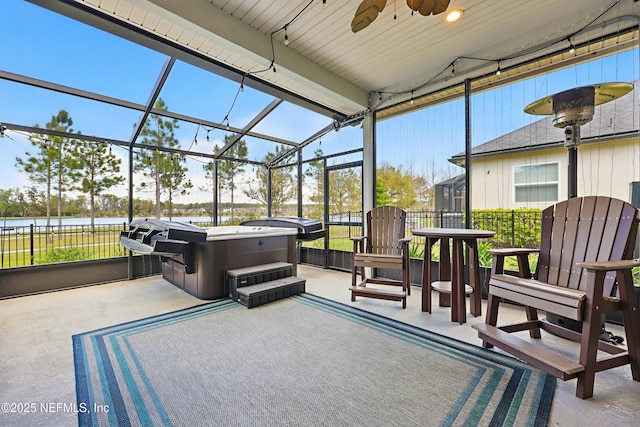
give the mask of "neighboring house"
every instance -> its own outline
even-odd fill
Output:
[[[454,212],[462,212],[465,208],[465,175],[462,174],[441,182],[435,185],[435,211]]]
[[[553,127],[551,115],[480,145],[473,147],[471,171],[471,209],[514,208],[543,208],[568,197],[568,154],[564,144],[564,129]],[[636,203],[630,195],[633,187],[640,195],[640,144],[638,133],[640,119],[636,86],[632,92],[616,100],[596,107],[593,120],[581,127],[581,144],[578,148],[578,196],[591,195],[607,195]],[[453,156],[449,161],[464,168],[465,152]]]

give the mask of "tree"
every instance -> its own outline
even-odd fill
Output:
[[[74,185],[78,179],[79,157],[77,151],[77,140],[73,139],[69,140],[59,136],[34,135],[29,139],[36,150],[34,154],[28,152],[26,158],[16,158],[16,167],[28,174],[31,181],[45,187],[46,203],[46,227],[50,227],[51,207],[53,191],[56,193],[57,203],[58,223],[61,227],[62,205],[63,198],[65,192],[74,189]],[[46,129],[69,133],[73,133],[73,121],[65,110],[60,110],[56,116],[52,116],[51,121],[46,124]],[[35,127],[39,127],[36,123]]]
[[[379,180],[376,180],[376,206],[384,206],[389,205],[391,204],[391,200],[388,194],[387,190],[384,186],[383,182]]]
[[[166,192],[168,196],[168,209],[169,219],[172,220],[173,210],[173,199],[174,195],[183,195],[188,194],[189,191],[193,186],[190,180],[186,178],[186,173],[188,169],[182,165],[186,160],[185,156],[181,154],[172,153],[165,159],[167,165],[161,179],[164,192]]]
[[[122,215],[126,213],[128,209],[128,202],[127,197],[119,197],[115,195],[111,194],[105,194],[98,197],[97,201],[98,207],[103,216],[117,216]]]
[[[244,164],[238,161],[218,159],[218,190],[220,194],[226,188],[230,193],[230,208],[231,218],[234,219],[234,192],[237,187],[235,179],[236,175],[245,172]],[[233,144],[224,154],[225,157],[241,159],[246,159],[248,155],[248,151],[246,141],[240,139]],[[213,178],[214,163],[212,161],[202,166],[205,171],[207,179],[213,182]],[[225,145],[236,136],[233,135],[225,135]],[[219,146],[215,144],[214,151],[217,152],[221,149]],[[211,185],[210,189],[213,189],[213,185]]]
[[[46,215],[46,210],[45,195],[39,191],[37,186],[31,186],[25,188],[26,204],[26,214],[33,217],[34,221],[34,224],[36,224],[36,216]]]
[[[322,159],[323,154],[322,149],[317,149],[314,153],[315,159],[310,161],[307,168],[304,173],[306,177],[311,178],[313,187],[312,192],[308,199],[314,204],[314,208],[310,215],[310,217],[319,219],[322,218],[322,209],[324,205],[324,162]]]
[[[168,191],[171,198],[175,191],[186,191],[191,185],[190,181],[185,181],[185,173],[187,169],[181,165],[187,160],[182,156],[171,156],[168,152],[152,149],[139,152],[134,162],[134,171],[142,174],[145,179],[140,185],[140,189],[144,191],[150,186],[155,195],[155,215],[158,220],[161,215],[161,196],[163,189],[163,185],[169,185]],[[152,113],[144,125],[140,135],[142,144],[164,148],[175,148],[179,146],[179,142],[175,136],[174,132],[178,127],[178,119],[164,120],[162,116]],[[169,110],[160,97],[155,103],[154,108],[162,110]]]
[[[342,213],[353,210],[357,211],[361,210],[362,190],[360,174],[353,168],[341,169],[332,172],[330,176],[329,197],[330,204],[329,208],[331,213]]]
[[[26,213],[25,211],[26,205],[25,196],[18,188],[5,190],[0,188],[0,213],[3,214],[5,218],[9,216],[22,216]]]
[[[376,190],[379,184],[386,195],[384,200],[388,200],[389,203],[404,209],[415,207],[417,196],[414,186],[413,178],[411,174],[403,170],[402,166],[395,167],[385,162],[376,170]]]
[[[271,193],[271,206],[273,211],[277,213],[282,211],[286,202],[296,197],[297,191],[297,186],[296,181],[291,174],[294,167],[274,168],[270,166],[271,162],[286,152],[287,148],[283,145],[277,145],[275,152],[270,152],[266,154],[263,161],[268,167],[259,167],[256,171],[256,177],[251,179],[247,187],[243,192],[246,196],[265,205],[268,204],[268,185],[269,169],[271,169],[271,180],[272,184]],[[283,162],[290,160],[293,154],[284,159]]]
[[[115,156],[105,144],[84,141],[80,145],[78,149],[80,157],[80,168],[82,175],[80,186],[80,190],[89,197],[89,209],[91,228],[93,231],[97,199],[96,198],[104,191],[124,181],[124,177],[119,174],[121,160]]]

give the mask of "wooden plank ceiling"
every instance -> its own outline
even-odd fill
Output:
[[[598,38],[636,26],[640,8],[636,0],[451,0],[449,8],[464,10],[463,18],[452,24],[444,22],[443,15],[425,17],[411,11],[404,0],[389,0],[377,19],[364,29],[354,34],[349,25],[361,0],[273,0],[193,0],[177,2],[170,0],[64,0],[68,3],[78,3],[95,12],[143,29],[162,39],[169,40],[244,73],[251,73],[269,84],[298,95],[345,115],[353,115],[368,109],[378,109],[430,93],[464,80],[488,75],[498,68],[508,69],[546,53],[551,55],[574,44],[586,44]],[[57,7],[47,0],[31,0],[53,9]]]

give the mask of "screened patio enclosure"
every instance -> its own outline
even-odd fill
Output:
[[[348,25],[360,1],[208,0],[177,2],[158,0],[11,1],[11,17],[0,30],[4,40],[12,40],[0,61],[0,121],[2,125],[7,188],[28,188],[35,184],[15,163],[40,143],[90,141],[118,159],[123,179],[102,193],[127,199],[127,221],[143,213],[141,200],[162,201],[162,216],[189,216],[192,203],[206,204],[211,223],[219,224],[237,216],[236,206],[243,205],[255,216],[285,215],[313,216],[326,222],[329,213],[340,213],[324,202],[324,169],[361,162],[361,194],[353,204],[366,211],[379,203],[376,185],[385,169],[425,178],[426,195],[416,194],[410,208],[434,207],[436,184],[464,173],[464,192],[457,195],[455,206],[464,207],[468,225],[474,197],[493,190],[486,184],[474,187],[473,147],[534,121],[521,108],[537,98],[565,88],[603,81],[636,81],[638,77],[638,5],[635,0],[538,2],[452,1],[449,7],[464,11],[461,21],[449,25],[440,17],[414,15],[403,1],[390,1],[375,22],[355,35]],[[163,156],[172,159],[178,173],[159,190],[152,187],[144,167]],[[67,126],[47,125],[63,109],[74,120]],[[467,152],[462,170],[447,160],[461,151]],[[639,158],[637,136],[632,136],[630,159]],[[629,181],[640,181],[638,168],[631,167]],[[75,198],[79,193],[70,190],[62,197]],[[541,135],[529,135],[532,147]],[[397,195],[390,195],[395,203],[403,203]],[[513,168],[509,160],[498,167]],[[172,204],[181,206],[173,213]]]

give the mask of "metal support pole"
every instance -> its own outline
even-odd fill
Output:
[[[568,197],[573,198],[577,197],[578,189],[578,147],[580,144],[580,126],[582,125],[575,123],[564,128],[565,136],[565,146],[568,150],[568,167],[567,171],[568,175]]]
[[[470,103],[471,91],[471,79],[466,79],[464,83],[465,93],[465,227],[468,229],[472,228],[471,205],[471,164],[472,160],[471,127],[471,107]]]
[[[302,150],[300,147],[297,152],[297,183],[298,187],[297,192],[297,213],[298,217],[303,218],[303,178],[302,155]]]
[[[272,216],[272,170],[270,166],[268,166],[267,169],[267,216],[270,217]]]
[[[128,224],[132,223],[133,217],[133,212],[134,208],[133,203],[133,196],[134,186],[133,181],[134,159],[134,149],[133,145],[129,145],[129,175],[128,198]],[[134,280],[133,254],[129,249],[128,254],[128,264],[127,274],[128,280]]]
[[[323,268],[328,268],[328,257],[330,236],[329,215],[329,173],[327,170],[327,161],[326,157],[323,161],[323,176],[324,196],[323,200],[324,208],[324,223],[327,230],[325,234],[324,241],[324,253]]]
[[[577,156],[578,150],[576,146],[568,148],[568,190],[569,198],[573,198],[577,197],[577,162],[578,164]]]
[[[214,158],[213,164],[213,168],[212,172],[213,176],[213,198],[212,203],[213,201],[212,208],[213,206],[212,216],[213,226],[218,226],[218,217],[219,209],[218,200],[219,196],[218,191],[218,172],[219,160]]]

